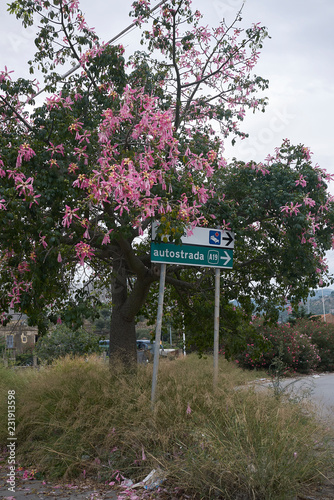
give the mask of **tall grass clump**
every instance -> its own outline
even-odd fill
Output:
[[[118,470],[125,477],[139,482],[154,468],[161,468],[166,479],[164,485],[175,497],[176,491],[198,498],[212,498],[233,499],[237,498],[270,499],[288,498],[306,483],[314,481],[330,466],[330,457],[324,446],[325,432],[315,420],[297,405],[282,398],[275,398],[269,393],[255,391],[245,384],[253,375],[237,368],[234,364],[221,361],[218,387],[214,391],[212,385],[212,358],[202,359],[188,355],[185,359],[160,362],[157,400],[153,410],[150,403],[152,372],[152,365],[141,366],[135,371],[130,372],[120,366],[109,367],[96,357],[58,360],[53,366],[32,372],[26,377],[7,370],[1,386],[3,393],[14,388],[17,392],[17,426],[18,456],[25,466],[31,465],[50,476],[82,476],[83,472],[103,481],[110,481]],[[1,441],[6,438],[5,429],[1,429]],[[7,409],[1,406],[1,413]]]

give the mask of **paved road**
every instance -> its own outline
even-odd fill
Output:
[[[286,379],[282,381],[282,386],[285,391],[289,391],[296,397],[301,399],[308,398],[316,405],[318,414],[320,418],[326,418],[334,427],[334,373],[324,374],[301,377],[293,379]],[[272,385],[268,381],[261,381],[261,385],[265,386]]]

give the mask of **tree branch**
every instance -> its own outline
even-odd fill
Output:
[[[19,114],[13,106],[9,103],[7,99],[0,95],[0,99],[10,108],[17,117],[28,129],[30,131],[36,134],[36,133],[32,126]]]
[[[63,2],[61,1],[60,9],[61,15],[61,24],[65,35],[74,56],[77,60],[81,67],[81,63],[80,58],[73,44],[69,35],[68,35],[64,21],[63,8]],[[94,79],[88,69],[84,69],[96,90],[97,86]]]
[[[173,65],[176,75],[176,82],[177,86],[176,91],[176,100],[175,117],[174,124],[176,131],[180,123],[180,119],[181,97],[181,81],[180,74],[176,59],[176,17],[178,10],[173,13],[173,40],[172,51]]]

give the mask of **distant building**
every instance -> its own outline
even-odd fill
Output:
[[[34,327],[27,326],[24,322],[16,321],[17,322],[12,322],[6,325],[6,327],[0,327],[0,343],[1,349],[5,349],[7,351],[15,351],[16,354],[21,354],[29,349],[34,349],[37,339],[38,329]]]
[[[325,322],[329,324],[334,324],[334,314],[330,313],[324,315],[324,314],[313,315],[312,314],[311,319],[318,319],[321,321]]]

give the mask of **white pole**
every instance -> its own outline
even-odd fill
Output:
[[[214,322],[214,354],[213,365],[214,369],[213,382],[214,388],[216,388],[218,383],[218,361],[219,339],[219,320],[220,298],[220,269],[216,267],[215,272],[215,299]]]
[[[182,319],[182,330],[183,346],[183,356],[186,356],[186,346],[185,329],[184,314],[183,312],[181,313]]]
[[[322,290],[322,296],[323,312],[324,322],[326,322],[325,306],[324,302],[323,289]]]
[[[166,265],[164,262],[161,266],[160,274],[159,295],[158,304],[157,319],[155,340],[154,351],[153,375],[152,381],[151,404],[153,410],[155,399],[156,389],[158,373],[159,357],[161,335],[163,308],[164,292],[166,272]]]

